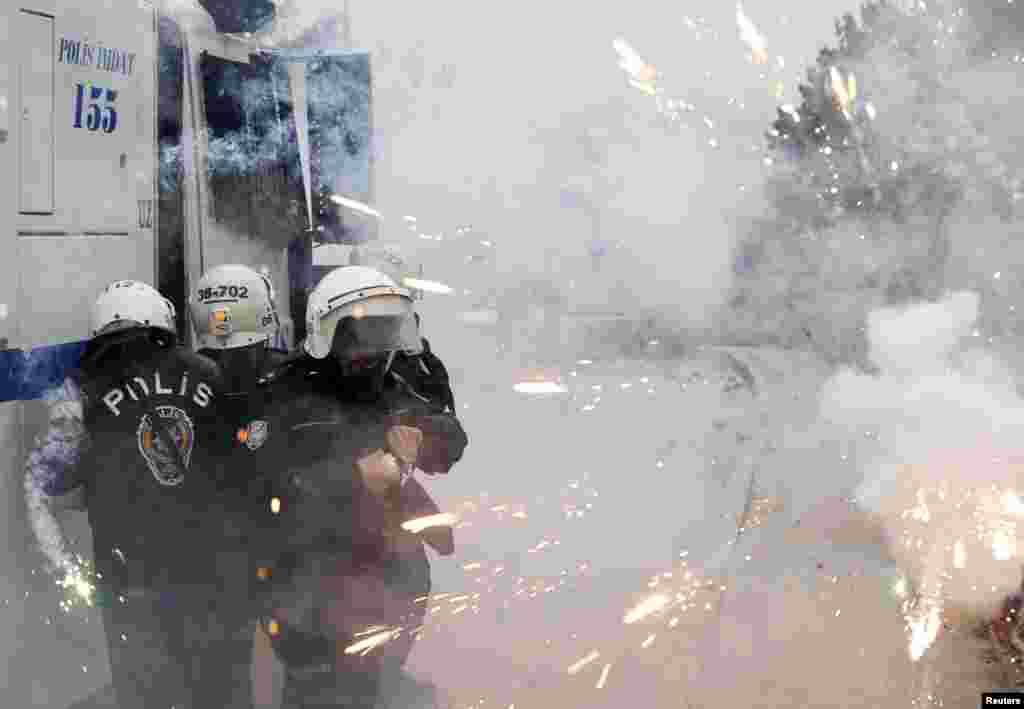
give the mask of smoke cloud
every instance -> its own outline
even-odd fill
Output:
[[[986,605],[1000,597],[993,590],[1014,590],[1021,582],[1018,526],[1024,507],[1020,499],[1024,458],[1018,444],[1024,431],[1024,403],[1015,391],[1010,369],[972,337],[979,312],[978,294],[963,292],[950,295],[938,302],[875,310],[867,320],[871,360],[878,368],[877,376],[843,370],[824,387],[821,414],[859,440],[864,478],[856,493],[859,504],[882,523],[888,538],[889,551],[925,594],[954,604]]]
[[[67,547],[67,543],[54,509],[54,500],[67,492],[68,481],[73,478],[87,440],[82,421],[82,403],[79,390],[72,381],[66,380],[62,385],[48,390],[43,397],[49,408],[49,425],[28,457],[25,466],[24,490],[29,519],[39,547],[49,565],[48,572],[62,574],[71,572],[78,565]]]

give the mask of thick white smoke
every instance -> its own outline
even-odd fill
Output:
[[[707,325],[731,290],[736,217],[764,213],[765,205],[748,203],[760,189],[760,157],[747,149],[760,144],[777,79],[751,63],[735,29],[735,7],[728,3],[693,2],[684,8],[654,4],[640,8],[533,2],[506,7],[449,4],[402,7],[402,22],[394,22],[395,4],[352,2],[354,43],[373,52],[377,203],[384,214],[413,214],[437,232],[470,223],[498,245],[501,275],[511,284],[527,272],[548,278],[582,309],[614,310],[641,317],[654,311],[661,319],[687,328]],[[611,43],[621,37],[663,74],[666,91],[696,107],[679,126],[665,120],[653,98],[630,85]],[[789,62],[813,58],[818,42],[781,19],[760,29],[770,37],[773,63],[784,49]],[[846,3],[800,9],[801,25],[826,27]],[[594,235],[620,247],[609,249],[595,273],[588,250]],[[576,191],[596,206],[598,228],[589,213],[562,193]],[[765,11],[747,8],[759,23],[768,22]],[[401,229],[384,226],[389,238],[401,237]],[[450,286],[471,288],[456,276]],[[697,25],[717,28],[714,33],[695,30]],[[445,248],[428,240],[422,248]]]
[[[1024,403],[1015,391],[1007,365],[971,342],[980,304],[977,294],[967,292],[952,294],[939,302],[871,312],[868,324],[871,358],[880,371],[876,376],[842,371],[824,387],[823,416],[858,437],[864,477],[857,493],[858,503],[884,526],[890,553],[924,594],[943,604],[987,606],[1021,584],[1018,522],[1024,515],[1024,507],[1018,495],[1024,480],[1024,452],[1019,445],[1024,433]]]
[[[80,459],[85,440],[82,419],[82,405],[77,387],[69,380],[45,393],[44,398],[50,408],[49,425],[28,457],[25,467],[24,490],[29,519],[39,548],[49,565],[48,571],[62,576],[75,574],[78,564],[70,551],[55,510],[54,500],[60,490],[62,478],[73,472]]]

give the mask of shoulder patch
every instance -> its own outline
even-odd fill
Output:
[[[153,412],[161,421],[153,421],[150,413],[143,415],[137,429],[137,441],[139,450],[156,480],[163,486],[177,486],[184,482],[185,473],[189,465],[194,444],[195,432],[193,422],[183,410],[174,406],[157,406]],[[168,448],[168,435],[173,439],[170,443],[176,447],[178,451]],[[159,435],[156,429],[159,425],[167,435]]]
[[[269,435],[269,423],[264,420],[256,420],[249,423],[243,431],[244,435],[241,436],[245,445],[248,449],[253,451],[259,449],[265,442]]]

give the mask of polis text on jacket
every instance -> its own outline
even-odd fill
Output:
[[[121,412],[117,406],[125,400],[126,395],[136,402],[141,400],[139,396],[146,397],[157,395],[172,395],[188,399],[190,394],[193,402],[201,408],[208,406],[213,395],[213,389],[207,384],[202,382],[196,383],[193,390],[189,388],[189,377],[187,371],[177,382],[168,378],[166,382],[157,370],[146,377],[134,377],[119,388],[114,388],[108,391],[101,399],[115,416],[120,416]]]

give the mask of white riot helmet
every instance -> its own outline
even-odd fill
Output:
[[[343,266],[332,271],[324,277],[309,296],[306,312],[307,335],[303,343],[304,352],[317,359],[323,359],[333,352],[341,362],[375,358],[399,352],[418,354],[423,350],[410,291],[400,287],[388,276],[374,269],[360,266]]]
[[[272,338],[279,328],[279,321],[272,284],[268,277],[244,265],[223,265],[208,270],[198,282],[189,300],[189,312],[196,333],[198,349],[223,350],[239,348],[267,341]]]
[[[90,323],[91,336],[95,337],[133,328],[146,327],[158,329],[176,337],[175,309],[172,303],[151,286],[142,282],[130,280],[112,282],[99,295],[92,307]]]

